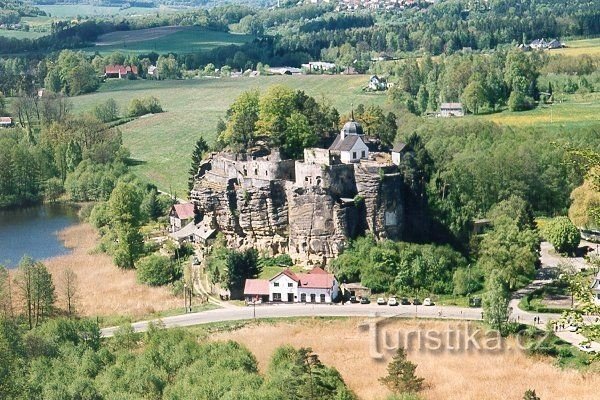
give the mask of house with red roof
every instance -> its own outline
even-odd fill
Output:
[[[106,65],[105,68],[105,75],[104,73],[105,78],[117,78],[122,79],[132,77],[137,77],[138,73],[138,68],[134,65],[126,65],[128,66],[120,65]]]
[[[296,303],[300,302],[305,303],[331,303],[336,296],[339,290],[339,285],[334,275],[329,273],[318,267],[316,267],[307,273],[295,273],[288,269],[283,270],[268,280],[260,279],[250,279],[246,280],[244,291],[244,295],[246,302],[279,302]]]
[[[10,117],[0,117],[0,128],[4,128],[11,127],[13,124],[12,118]]]
[[[174,204],[171,208],[169,215],[170,224],[170,228],[171,232],[176,232],[180,230],[194,220],[196,213],[196,209],[194,203],[185,203],[183,204]]]

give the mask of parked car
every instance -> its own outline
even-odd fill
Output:
[[[589,343],[581,343],[578,347],[578,349],[584,352],[590,353],[594,352],[594,351]]]
[[[402,299],[401,297],[400,304],[403,305],[409,305],[411,304],[408,298],[404,297]]]
[[[353,303],[357,303],[360,301],[355,297],[357,296],[351,296],[349,299],[350,302]]]
[[[388,301],[388,305],[391,306],[398,306],[399,304],[396,298],[394,297],[390,297]]]
[[[429,298],[425,298],[423,302],[423,305],[426,306],[432,306],[436,304]]]
[[[412,303],[414,305],[420,305],[423,303],[417,298],[413,298]]]
[[[578,330],[578,326],[572,325],[566,327],[566,330],[570,332],[577,332]]]
[[[386,305],[387,303],[385,299],[386,298],[380,297],[378,298],[377,299],[377,304],[380,305]]]
[[[370,304],[370,299],[367,297],[361,297],[360,302],[360,304]]]

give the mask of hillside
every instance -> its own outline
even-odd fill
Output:
[[[218,119],[223,118],[228,107],[241,92],[251,89],[258,89],[277,84],[284,84],[293,88],[304,90],[307,94],[332,103],[341,114],[350,112],[352,103],[376,104],[384,105],[387,99],[386,95],[366,94],[361,89],[368,80],[368,76],[360,75],[350,76],[339,75],[335,76],[297,76],[291,77],[277,76],[253,78],[206,79],[171,81],[111,81],[101,86],[100,92],[78,97],[74,103],[75,112],[88,111],[96,104],[111,98],[116,100],[123,112],[131,99],[147,96],[154,96],[158,98],[166,112],[161,114],[144,117],[121,126],[125,145],[131,150],[132,156],[139,164],[135,166],[134,170],[158,185],[163,190],[174,190],[179,196],[187,191],[187,174],[193,145],[199,137],[204,137],[211,144],[214,140],[214,133]]]

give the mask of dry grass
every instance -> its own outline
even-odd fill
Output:
[[[65,242],[66,246],[74,250],[70,254],[49,259],[44,262],[52,274],[58,297],[58,306],[64,309],[63,283],[61,278],[66,268],[71,268],[77,275],[77,295],[76,305],[78,313],[85,316],[112,316],[117,314],[133,318],[140,317],[159,311],[170,309],[180,305],[180,301],[170,293],[167,288],[154,288],[136,283],[135,271],[126,271],[118,269],[113,263],[110,256],[100,253],[92,253],[98,241],[98,235],[90,224],[80,224],[68,228],[58,234]]]
[[[418,365],[417,374],[426,378],[427,387],[422,396],[427,399],[463,400],[470,399],[521,399],[526,389],[533,388],[543,400],[576,399],[581,400],[598,398],[597,388],[600,384],[600,374],[585,374],[572,370],[562,370],[554,366],[547,360],[530,358],[516,349],[499,354],[431,353],[409,353],[409,358]],[[387,390],[378,382],[378,378],[385,375],[387,362],[376,362],[368,356],[369,341],[367,332],[357,327],[363,320],[349,319],[345,320],[303,320],[299,322],[280,322],[275,325],[267,324],[252,325],[236,331],[216,334],[215,340],[231,339],[244,344],[257,356],[261,370],[265,369],[274,350],[281,345],[290,344],[296,347],[311,347],[325,364],[337,368],[349,386],[363,399],[381,399],[388,395]],[[418,327],[441,330],[449,327],[447,322],[419,322],[404,320],[386,325],[390,329],[412,329]]]

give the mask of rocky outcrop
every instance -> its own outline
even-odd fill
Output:
[[[280,160],[272,168],[266,160],[252,159],[245,164],[235,157],[218,157],[213,155],[213,166],[203,164],[191,196],[203,216],[204,221],[222,233],[233,248],[245,248],[252,247],[272,255],[287,253],[298,262],[306,264],[325,264],[340,254],[348,240],[370,230],[378,238],[400,238],[404,216],[401,193],[402,180],[395,166],[385,165],[341,164],[332,166],[298,164],[296,170],[301,172],[300,178],[293,176],[289,165]],[[268,174],[276,178],[267,178]]]

